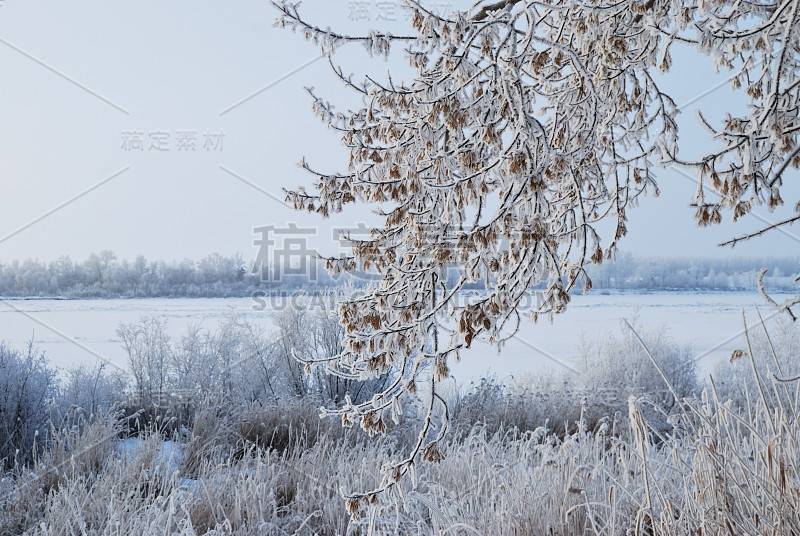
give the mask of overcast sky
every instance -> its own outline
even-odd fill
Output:
[[[6,0],[0,9],[0,62],[4,74],[0,97],[0,262],[31,257],[50,260],[66,254],[77,260],[107,248],[123,259],[143,254],[150,259],[197,259],[212,252],[255,254],[253,227],[265,225],[286,226],[288,222],[319,230],[314,246],[332,252],[331,227],[377,220],[359,207],[328,221],[283,206],[281,188],[307,184],[312,180],[295,165],[303,154],[319,169],[342,169],[347,155],[335,136],[312,116],[304,86],[312,85],[332,102],[349,98],[323,61],[314,61],[319,51],[295,34],[271,27],[276,14],[267,0],[243,0],[234,4],[208,0],[117,2],[95,0]],[[630,214],[629,235],[620,247],[635,254],[668,256],[793,255],[797,250],[797,237],[775,233],[759,241],[742,244],[733,251],[714,247],[717,242],[777,220],[761,207],[743,223],[703,229],[695,227],[689,205],[696,185],[674,170],[658,171],[663,197],[647,200]],[[675,72],[662,80],[679,104],[688,102],[681,120],[684,156],[708,146],[707,135],[697,128],[693,110],[701,106],[714,119],[741,104],[726,86],[709,92],[725,78],[712,76],[708,60],[687,49],[674,52]],[[304,13],[317,24],[360,34],[374,26],[400,34],[405,26],[404,14],[386,9],[393,2],[305,0]],[[408,72],[401,52],[388,61],[369,61],[357,45],[349,45],[338,54],[347,71]],[[440,10],[472,2],[429,2]],[[792,207],[796,189],[782,195]],[[797,182],[795,169],[786,182]]]

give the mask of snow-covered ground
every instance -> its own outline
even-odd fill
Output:
[[[675,340],[692,344],[699,359],[700,371],[705,373],[717,359],[729,356],[733,349],[742,347],[742,309],[746,312],[749,326],[757,323],[756,304],[765,320],[774,314],[756,293],[719,293],[595,294],[574,296],[566,313],[556,316],[552,324],[542,317],[536,325],[523,318],[518,334],[506,344],[500,354],[490,346],[477,342],[463,356],[462,362],[450,367],[460,384],[493,373],[500,379],[526,371],[569,365],[576,353],[582,333],[591,340],[604,333],[619,333],[621,319],[638,315],[638,324],[648,329],[663,324]],[[143,315],[163,315],[169,320],[170,336],[177,339],[191,322],[213,329],[231,311],[264,323],[269,329],[273,310],[254,310],[255,303],[249,298],[207,299],[16,300],[0,302],[0,338],[20,349],[32,336],[38,347],[44,350],[52,363],[60,367],[93,362],[100,356],[121,367],[126,367],[126,356],[115,332],[120,323],[137,321]]]
[[[698,372],[703,375],[710,371],[713,364],[721,358],[728,358],[733,350],[744,346],[742,311],[746,316],[748,326],[761,329],[756,310],[757,306],[768,327],[778,317],[757,293],[716,293],[712,294],[666,293],[649,294],[595,294],[574,296],[565,314],[555,316],[552,324],[542,318],[535,324],[524,319],[516,336],[507,342],[500,354],[486,345],[474,345],[464,357],[461,364],[453,368],[455,377],[474,377],[489,373],[503,379],[526,370],[536,370],[542,367],[558,368],[566,365],[571,366],[583,336],[590,342],[606,334],[619,334],[623,328],[622,320],[626,319],[645,330],[664,326],[667,334],[678,342],[691,344],[698,362]]]

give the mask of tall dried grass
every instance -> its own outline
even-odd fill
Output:
[[[508,410],[492,421],[473,422],[466,410],[459,415],[461,432],[452,436],[440,463],[418,463],[410,479],[350,516],[340,492],[369,489],[379,482],[378,466],[403,452],[403,432],[374,439],[316,418],[316,405],[303,401],[274,405],[252,405],[225,414],[209,408],[195,418],[190,437],[181,445],[164,441],[159,433],[145,434],[128,449],[113,448],[121,425],[112,417],[97,418],[53,436],[53,443],[30,469],[18,469],[0,483],[0,534],[238,534],[310,535],[314,534],[543,535],[783,535],[800,534],[800,425],[795,384],[781,381],[757,363],[760,349],[752,346],[743,352],[754,378],[745,404],[722,398],[713,383],[697,397],[678,397],[673,411],[654,421],[648,417],[653,402],[642,395],[629,396],[626,409],[603,417],[593,413],[591,401],[572,401],[564,429],[534,425],[543,416],[558,415],[556,406],[525,421],[524,413],[536,414],[537,398],[483,385],[484,416],[505,404]],[[179,449],[179,460],[166,455]]]

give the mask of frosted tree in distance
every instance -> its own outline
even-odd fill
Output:
[[[659,194],[651,169],[658,164],[677,164],[698,170],[697,219],[700,224],[719,222],[725,208],[738,218],[762,202],[773,208],[782,202],[779,193],[785,171],[800,164],[799,129],[798,0],[775,3],[640,0],[555,2],[511,0],[477,2],[471,9],[441,17],[415,1],[406,0],[414,35],[394,36],[379,32],[354,37],[313,26],[290,2],[272,2],[280,13],[276,25],[296,30],[327,52],[334,74],[363,100],[361,109],[342,113],[311,90],[314,113],[339,134],[350,155],[349,169],[338,174],[317,170],[304,160],[302,164],[315,179],[314,188],[288,192],[287,199],[297,207],[329,216],[350,203],[377,203],[384,221],[366,239],[352,239],[352,256],[327,260],[332,272],[373,269],[381,280],[365,294],[342,302],[339,313],[347,332],[342,353],[321,363],[306,363],[347,378],[369,378],[389,372],[394,379],[383,392],[363,404],[346,403],[335,411],[346,425],[358,423],[371,434],[384,431],[386,420],[399,415],[407,396],[422,396],[428,408],[416,442],[405,458],[385,466],[383,484],[374,490],[349,496],[351,511],[398,482],[420,458],[436,462],[442,457],[437,446],[447,428],[447,409],[436,384],[448,376],[448,364],[479,338],[498,345],[514,334],[520,320],[518,305],[533,291],[538,298],[531,317],[563,311],[574,288],[592,288],[583,267],[611,258],[626,230],[627,213],[643,193]],[[735,86],[743,87],[751,103],[747,117],[732,117],[711,132],[720,149],[695,162],[679,160],[675,102],[661,90],[651,74],[672,68],[670,48],[677,41],[714,56],[715,64],[736,71]],[[361,42],[370,55],[388,56],[392,47],[402,46],[415,73],[410,81],[355,79],[334,62],[335,48],[349,42]],[[480,280],[487,289],[466,302],[459,290]],[[709,188],[723,197],[714,204],[705,199]]]

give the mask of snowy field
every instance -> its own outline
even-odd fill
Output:
[[[743,345],[742,310],[747,314],[748,326],[757,325],[756,305],[765,319],[770,319],[774,314],[756,293],[718,293],[714,294],[658,293],[654,294],[595,294],[575,296],[565,314],[556,316],[552,324],[542,317],[536,325],[523,318],[518,334],[505,344],[500,354],[486,344],[475,342],[472,348],[463,354],[461,363],[452,365],[451,369],[458,382],[463,384],[486,375],[494,375],[501,380],[526,371],[535,371],[545,367],[571,366],[582,336],[592,340],[606,333],[619,333],[621,319],[638,315],[637,325],[650,329],[664,324],[669,335],[679,342],[692,344],[702,373],[709,371],[712,364]],[[209,299],[129,299],[61,300],[53,299],[0,301],[0,338],[20,349],[31,337],[55,366],[66,367],[79,363],[93,363],[100,356],[121,367],[126,368],[126,355],[115,332],[120,323],[134,322],[144,315],[163,315],[168,319],[170,334],[176,340],[190,323],[197,323],[212,330],[231,310],[252,320],[261,320],[269,330],[274,310],[254,310],[254,302],[249,298],[213,298]]]

